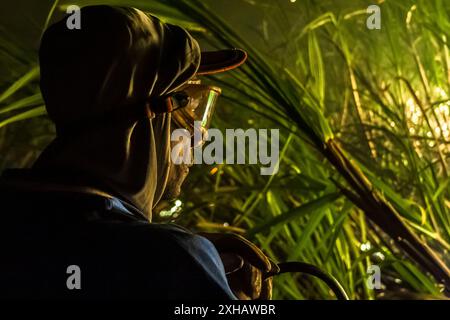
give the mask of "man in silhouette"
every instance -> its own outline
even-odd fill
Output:
[[[196,235],[176,225],[151,223],[153,209],[163,197],[176,196],[188,171],[188,165],[176,166],[170,161],[172,117],[180,119],[180,110],[190,106],[192,96],[182,94],[187,86],[196,90],[208,90],[197,82],[202,75],[234,69],[245,61],[247,55],[241,50],[227,50],[215,52],[201,52],[198,43],[187,31],[177,26],[164,23],[155,17],[133,8],[102,6],[91,6],[81,9],[81,29],[68,29],[67,17],[48,28],[43,36],[39,53],[41,72],[41,89],[48,113],[56,128],[56,137],[29,169],[10,169],[5,171],[0,179],[0,196],[3,219],[0,229],[2,259],[0,263],[0,296],[8,298],[51,298],[74,299],[110,298],[173,299],[253,299],[270,297],[271,283],[263,279],[263,274],[272,268],[270,261],[252,244],[239,236],[215,234]]]

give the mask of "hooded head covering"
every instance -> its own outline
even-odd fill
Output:
[[[102,6],[90,6],[81,9],[81,29],[68,29],[67,24],[68,17],[48,28],[43,36],[39,53],[41,72],[41,89],[49,116],[55,124],[57,133],[55,140],[45,149],[32,168],[56,173],[63,184],[97,188],[130,203],[139,209],[150,219],[152,210],[163,194],[169,172],[170,150],[170,114],[159,114],[153,118],[149,109],[153,106],[145,101],[149,99],[155,104],[163,100],[158,98],[168,94],[191,78],[199,68],[201,52],[198,44],[183,28],[164,23],[155,17],[133,8]]]

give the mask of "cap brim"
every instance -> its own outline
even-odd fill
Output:
[[[226,50],[201,52],[201,61],[200,66],[196,74],[199,75],[207,75],[219,73],[231,70],[236,68],[242,65],[247,59],[247,53],[240,49],[230,49]]]

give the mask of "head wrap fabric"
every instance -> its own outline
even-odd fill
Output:
[[[85,182],[92,187],[98,187],[134,205],[150,218],[152,209],[162,196],[169,172],[170,150],[170,114],[159,114],[153,118],[149,116],[147,98],[158,98],[171,92],[191,78],[198,69],[200,62],[200,49],[197,42],[183,28],[165,23],[137,9],[105,6],[89,6],[81,9],[81,29],[67,29],[66,18],[48,28],[43,36],[40,49],[41,89],[49,116],[55,123],[57,136],[36,161],[32,168],[49,171],[78,173],[89,178]],[[61,183],[71,184],[62,174]]]

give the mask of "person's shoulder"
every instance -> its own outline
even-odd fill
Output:
[[[134,246],[133,250],[139,257],[139,263],[141,267],[147,266],[149,270],[155,270],[162,275],[166,272],[171,273],[164,285],[171,288],[179,288],[181,283],[187,292],[181,291],[175,296],[185,297],[189,296],[193,299],[236,299],[228,285],[223,264],[215,247],[209,240],[175,224],[163,224],[138,222],[121,225],[126,230],[127,236],[120,238],[125,239],[127,246]]]
[[[134,221],[119,223],[115,224],[114,228],[130,234],[130,237],[144,242],[152,240],[156,237],[160,237],[164,238],[168,241],[176,242],[183,241],[190,241],[199,237],[189,230],[181,226],[175,224],[163,223],[153,223],[146,221]]]
[[[219,257],[216,249],[212,243],[207,239],[199,235],[195,234],[189,230],[179,225],[166,223],[151,223],[143,221],[135,221],[137,222],[124,223],[117,226],[118,228],[122,229],[121,233],[126,233],[126,239],[137,244],[141,244],[142,246],[151,247],[155,246],[180,250],[185,252],[196,260],[204,260],[215,263],[217,268],[221,266],[217,260]]]

